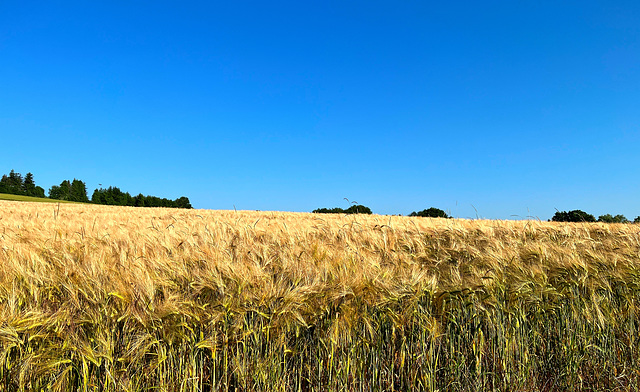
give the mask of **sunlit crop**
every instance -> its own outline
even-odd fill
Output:
[[[0,391],[230,391],[412,391],[528,391],[636,390],[640,389],[640,224],[574,224],[531,221],[497,221],[269,212],[187,210],[96,206],[75,204],[57,205],[0,201]]]

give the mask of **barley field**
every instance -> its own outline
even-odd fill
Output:
[[[636,391],[640,389],[640,225],[551,223],[535,221],[497,221],[271,212],[186,210],[0,201],[0,391],[543,391]]]

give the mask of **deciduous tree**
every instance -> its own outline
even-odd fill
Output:
[[[552,221],[561,222],[595,222],[596,220],[594,216],[585,212],[581,210],[573,210],[568,212],[564,211],[557,211],[552,218]]]
[[[416,217],[414,216],[423,217],[444,218],[449,218],[451,217],[442,210],[434,207],[430,207],[430,208],[417,212],[413,212],[408,216]]]

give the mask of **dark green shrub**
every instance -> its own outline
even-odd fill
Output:
[[[599,216],[598,220],[599,222],[610,223],[629,223],[629,220],[623,215],[619,214],[615,216],[613,216],[610,214],[607,214]]]
[[[372,214],[372,213],[371,209],[365,206],[361,205],[354,205],[343,211],[347,214]]]
[[[339,207],[328,209],[330,208],[321,208],[313,210],[312,213],[318,213],[341,214],[372,214],[372,210],[368,207],[361,205],[354,205],[345,210]]]
[[[328,208],[320,208],[312,211],[312,213],[332,213],[337,214],[346,212],[345,211],[345,210],[341,208],[334,208],[330,209]]]
[[[444,218],[452,218],[442,210],[434,207],[433,207],[417,212],[413,212],[408,216],[417,217],[423,217]]]
[[[564,211],[557,211],[552,218],[552,221],[559,222],[597,222],[594,216],[585,212],[581,210],[573,210],[568,212]]]
[[[69,200],[71,185],[70,181],[65,180],[58,186],[55,185],[50,188],[49,193],[49,199],[65,200]]]

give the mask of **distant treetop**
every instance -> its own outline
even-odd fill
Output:
[[[568,212],[564,211],[557,211],[554,215],[551,220],[555,222],[597,222],[594,216],[585,212],[581,210],[573,210]]]
[[[118,187],[110,187],[105,189],[102,188],[94,190],[91,201],[96,204],[125,206],[146,207],[158,207],[181,208],[189,209],[193,208],[188,198],[183,196],[174,200],[152,196],[147,196],[140,194],[134,197],[130,193],[121,191]]]
[[[442,210],[434,207],[433,207],[417,212],[413,212],[408,216],[415,217],[423,217],[444,218],[452,218]]]
[[[610,214],[607,214],[599,216],[598,221],[598,222],[611,223],[629,223],[629,221],[625,216],[620,214],[613,216]]]
[[[19,195],[45,198],[44,188],[35,185],[33,173],[28,172],[24,178],[23,178],[21,174],[11,170],[9,175],[2,175],[0,182],[0,193]]]
[[[72,182],[68,180],[64,180],[59,186],[52,186],[49,191],[49,198],[63,200],[88,203],[87,191],[86,186],[84,182],[77,179],[74,179]]]
[[[372,214],[371,208],[361,205],[354,205],[346,209],[338,208],[339,207],[328,209],[330,208],[321,208],[313,210],[312,213],[322,213],[343,214],[341,213],[348,214]]]
[[[192,207],[188,198],[183,196],[174,200],[152,196],[147,196],[140,194],[134,197],[116,187],[110,187],[106,189],[96,189],[93,194],[91,201],[88,199],[86,184],[84,182],[74,178],[73,181],[65,180],[60,183],[60,185],[55,185],[50,188],[48,198],[58,200],[89,203],[128,206],[164,207],[192,209]],[[44,188],[35,185],[33,173],[29,173],[23,178],[21,174],[13,170],[7,175],[3,175],[0,179],[0,193],[46,198]]]

